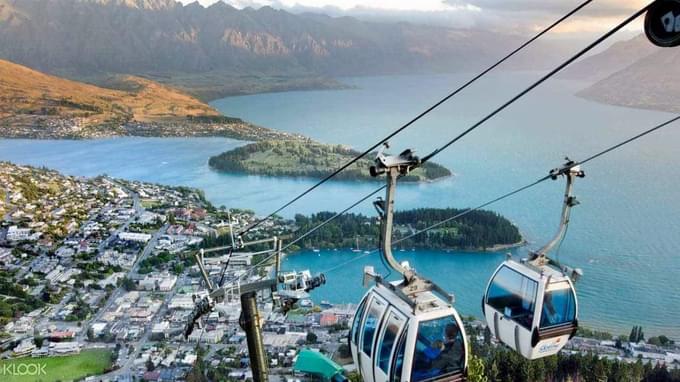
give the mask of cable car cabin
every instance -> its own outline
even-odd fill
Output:
[[[548,265],[540,267],[522,263],[509,259],[500,265],[488,284],[482,307],[489,329],[497,339],[528,359],[535,359],[556,354],[576,332],[578,308],[576,295],[571,279],[560,271]]]
[[[456,310],[449,304],[429,291],[418,294],[413,307],[384,285],[376,283],[363,298],[356,312],[350,336],[350,347],[354,363],[364,382],[401,382],[464,381],[467,369],[467,352],[468,346],[463,324]]]

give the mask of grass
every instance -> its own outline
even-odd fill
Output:
[[[150,199],[142,199],[140,202],[142,207],[146,209],[151,209],[161,204],[159,201]]]
[[[82,379],[88,376],[102,374],[112,365],[111,358],[111,351],[103,349],[92,349],[90,350],[84,350],[78,355],[60,357],[34,358],[29,357],[18,359],[0,361],[0,379],[4,382],[27,382],[31,381],[40,382],[73,381]],[[17,372],[19,365],[44,365],[45,374],[41,375],[10,375],[5,365],[15,364],[14,369]],[[25,370],[35,370],[35,367],[29,367]]]

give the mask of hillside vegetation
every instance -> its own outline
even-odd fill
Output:
[[[323,144],[308,140],[285,140],[275,141],[269,140],[246,145],[210,158],[209,163],[211,167],[220,171],[276,176],[294,176],[318,178],[322,178],[328,175],[343,164],[361,153],[345,146]],[[401,179],[404,181],[411,182],[430,181],[449,176],[452,172],[440,165],[429,162]],[[381,178],[374,178],[369,175],[369,168],[373,163],[371,155],[360,160],[336,176],[336,180],[375,180]]]
[[[505,246],[519,245],[523,240],[518,228],[504,217],[491,211],[478,210],[442,225],[435,229],[409,239],[395,245],[395,249],[402,248],[486,250],[493,250]],[[300,245],[304,248],[356,248],[357,242],[361,250],[371,250],[377,248],[380,226],[376,218],[352,213],[342,215],[327,224],[304,240]],[[459,214],[465,210],[449,208],[445,209],[423,208],[419,209],[395,212],[395,221],[394,240],[398,240],[435,223]],[[296,215],[295,222],[300,232],[305,232],[333,216],[333,212],[321,212],[310,216]]]
[[[126,76],[111,78],[108,83],[115,88],[105,88],[48,75],[8,61],[0,60],[0,136],[30,138],[89,138],[126,135],[157,136],[188,136],[201,135],[226,136],[253,140],[276,137],[285,137],[289,135],[250,125],[236,118],[225,117],[208,105],[191,96],[172,88],[140,77]]]

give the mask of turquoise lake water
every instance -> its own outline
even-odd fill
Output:
[[[628,334],[632,325],[642,325],[648,335],[664,333],[680,340],[680,201],[680,126],[672,126],[585,166],[586,178],[577,180],[575,192],[582,204],[573,210],[571,227],[559,254],[561,261],[584,269],[585,277],[577,284],[581,319],[584,325]],[[536,179],[562,163],[565,155],[579,160],[669,118],[671,114],[607,106],[573,96],[585,84],[552,80],[434,159],[455,171],[455,176],[432,184],[400,185],[396,208],[475,206]],[[105,173],[111,176],[202,188],[213,204],[253,209],[265,215],[315,182],[308,179],[278,178],[215,173],[206,165],[209,157],[244,143],[222,138],[187,139],[122,138],[90,141],[56,141],[0,140],[0,160],[51,167],[69,174],[91,176]],[[221,111],[267,127],[301,133],[324,142],[348,144],[362,150],[420,112],[467,78],[461,75],[377,77],[342,79],[356,90],[291,92],[225,98],[211,103]],[[534,72],[491,75],[390,142],[396,151],[410,146],[423,155],[463,130],[541,75]],[[480,298],[489,275],[503,258],[503,254],[430,251],[396,252],[397,258],[409,260],[416,269],[455,293],[460,312],[480,316]],[[550,238],[557,226],[564,183],[550,181],[491,207],[516,223],[534,249]],[[371,182],[331,182],[283,212],[283,216],[344,208],[379,185]],[[356,302],[365,291],[360,284],[363,265],[371,264],[381,269],[379,260],[373,255],[329,272],[327,286],[314,292],[314,298],[339,302]],[[300,252],[287,258],[285,265],[292,269],[310,268],[314,272],[325,271],[357,255],[349,251]],[[355,210],[373,215],[369,201]]]

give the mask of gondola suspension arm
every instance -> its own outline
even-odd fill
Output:
[[[565,236],[570,219],[571,208],[579,204],[576,198],[573,194],[573,187],[575,179],[585,177],[585,173],[581,168],[579,163],[566,158],[567,162],[562,167],[556,168],[550,171],[549,176],[552,180],[556,180],[561,176],[566,177],[566,183],[561,216],[558,230],[554,237],[544,246],[531,254],[530,263],[536,266],[542,266],[551,263],[557,264],[547,256],[558,244]],[[563,271],[573,274],[572,278],[577,278],[580,274],[580,270],[572,270],[565,267]]]

